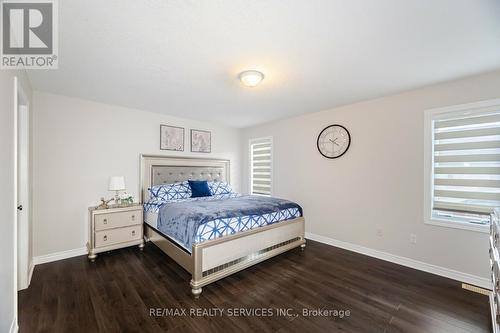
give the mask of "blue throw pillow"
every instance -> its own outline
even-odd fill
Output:
[[[198,197],[205,197],[210,196],[212,195],[209,187],[207,181],[195,181],[189,180],[189,185],[191,189],[192,195],[193,198]]]

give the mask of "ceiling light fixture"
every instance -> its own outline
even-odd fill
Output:
[[[239,74],[239,78],[241,82],[245,85],[249,87],[254,87],[258,85],[264,78],[264,74],[258,71],[254,70],[247,70],[249,71],[244,71]]]

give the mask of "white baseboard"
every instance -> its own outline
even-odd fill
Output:
[[[426,263],[405,257],[399,256],[385,252],[342,241],[314,234],[306,232],[305,234],[306,238],[326,244],[341,248],[362,254],[401,265],[441,276],[483,288],[491,290],[491,282],[489,279],[454,270]]]
[[[35,265],[33,259],[32,259],[31,263],[30,261],[28,276],[28,288],[31,282],[32,277]]]
[[[34,266],[33,259],[32,259],[29,264],[26,282],[25,280],[23,284],[23,281],[18,282],[18,291],[20,291],[28,288],[30,284],[34,268]]]
[[[83,255],[87,254],[87,249],[88,248],[85,247],[81,248],[70,250],[39,256],[33,258],[33,265],[37,265],[51,262],[65,259]]]
[[[16,333],[18,332],[18,328],[17,317],[14,317],[12,322],[11,325],[9,332],[10,333]]]

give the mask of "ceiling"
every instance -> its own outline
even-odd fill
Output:
[[[200,120],[210,120],[239,128],[305,113],[318,111],[354,102],[500,68],[500,0],[404,0],[310,0],[306,1],[254,0],[167,1],[163,0],[67,0],[59,2],[59,70],[34,70],[29,73],[34,89],[101,102]],[[254,69],[265,73],[265,80],[256,88],[245,87],[236,79],[240,71]]]

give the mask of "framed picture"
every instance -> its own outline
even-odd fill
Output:
[[[191,129],[191,152],[211,153],[211,132],[208,131],[198,130]]]
[[[185,134],[184,128],[166,125],[160,125],[160,150],[184,151],[184,132]]]

